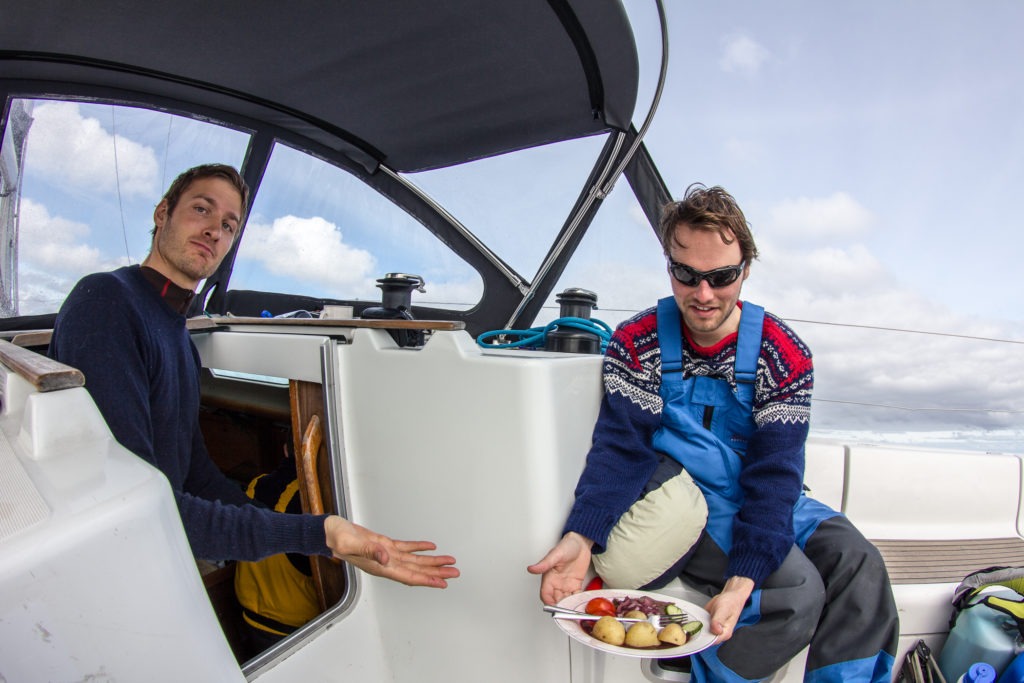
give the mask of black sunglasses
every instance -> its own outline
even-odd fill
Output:
[[[742,273],[746,262],[742,261],[739,265],[722,267],[707,271],[700,271],[684,264],[679,263],[669,260],[668,265],[668,270],[676,280],[685,286],[697,288],[702,280],[706,280],[711,288],[720,288],[730,285],[736,281]]]

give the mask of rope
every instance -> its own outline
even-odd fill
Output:
[[[112,104],[110,107],[111,119],[111,129],[113,154],[114,160],[115,182],[122,226],[122,231],[126,253],[126,260],[131,265],[131,256],[128,243],[126,226],[121,188],[117,147],[116,110]]]
[[[575,317],[563,317],[555,320],[542,327],[535,327],[524,330],[501,329],[481,333],[477,338],[477,345],[491,349],[514,348],[536,350],[544,350],[547,335],[557,327],[577,329],[597,336],[600,340],[601,353],[605,351],[613,331],[608,324],[600,320]],[[490,341],[492,338],[500,338],[500,341]]]

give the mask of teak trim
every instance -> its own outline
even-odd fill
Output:
[[[76,369],[51,359],[45,356],[0,338],[0,361],[9,368],[29,382],[40,392],[47,392],[76,387],[84,386],[85,380],[83,373]]]
[[[461,321],[388,319],[369,319],[353,318],[349,319],[291,318],[270,318],[248,317],[215,316],[207,319],[219,326],[246,325],[278,325],[302,327],[327,327],[393,329],[455,331],[465,329],[465,323]],[[201,320],[199,317],[191,320]]]
[[[219,316],[214,317],[199,316],[187,319],[186,326],[190,332],[200,332],[219,329],[225,329],[231,326],[281,326],[319,328],[323,327],[344,328],[399,329],[416,330],[456,331],[465,329],[465,322],[459,321],[416,320],[392,319],[357,319],[277,318],[240,317]],[[16,334],[11,341],[15,345],[21,347],[45,347],[51,342],[52,330],[39,330]]]

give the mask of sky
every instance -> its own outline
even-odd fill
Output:
[[[952,2],[766,3],[729,1],[720,3],[668,2],[671,65],[663,100],[646,142],[674,196],[693,181],[722,185],[736,197],[750,222],[761,253],[743,294],[789,321],[815,352],[816,384],[812,426],[886,430],[888,439],[934,439],[1023,452],[1024,412],[1024,278],[1019,260],[1024,244],[1024,222],[1014,204],[1024,180],[1024,47],[1018,37],[1024,22],[1024,4],[1017,2]],[[934,332],[1010,341],[1000,342],[933,336]],[[899,333],[833,324],[914,330],[918,333]],[[884,410],[853,405],[856,401],[898,407]]]
[[[1024,4],[1011,0],[829,3],[795,0],[772,3],[666,1],[671,53],[668,80],[646,143],[672,193],[678,198],[691,182],[724,186],[744,208],[761,252],[742,293],[790,323],[814,352],[816,383],[811,429],[824,434],[1024,453],[1024,276],[1017,262],[1024,246],[1024,227],[1014,201],[1024,181],[1024,52],[1017,34],[1024,23]],[[72,103],[37,104],[22,200],[22,313],[51,309],[77,276],[142,260],[147,252],[152,207],[177,171],[210,159],[239,164],[246,136],[165,114]],[[424,302],[472,304],[480,294],[480,280],[406,215],[357,187],[341,173],[283,149],[274,159],[246,229],[262,239],[243,242],[234,287],[378,300],[375,279],[387,271],[423,273],[428,284]],[[526,276],[532,276],[602,144],[595,138],[411,177]],[[619,182],[556,290],[577,285],[599,293],[598,317],[613,325],[670,292],[659,247],[623,180]],[[640,33],[641,89],[636,120],[641,121],[652,98],[661,48],[650,1],[626,0],[626,8]]]

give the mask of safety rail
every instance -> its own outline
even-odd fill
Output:
[[[47,392],[84,386],[85,381],[84,376],[79,370],[53,360],[45,356],[0,338],[0,361],[31,384],[40,392]]]

